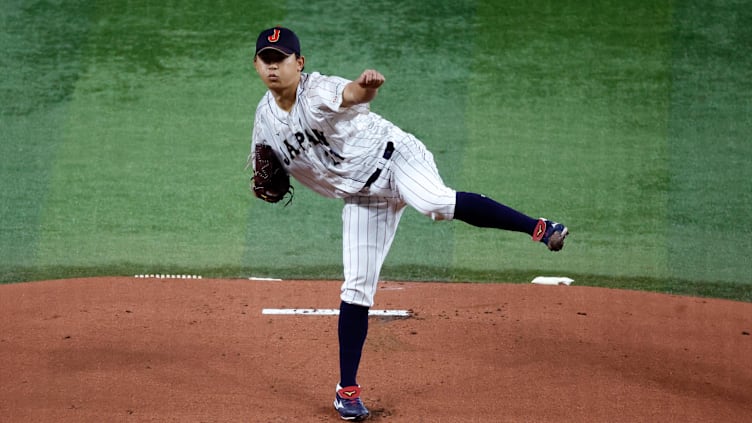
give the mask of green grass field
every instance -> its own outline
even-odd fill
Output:
[[[320,198],[301,187],[290,207],[273,206],[254,199],[247,188],[246,162],[255,107],[264,90],[251,64],[255,36],[262,29],[279,24],[294,28],[300,37],[307,70],[353,78],[366,68],[378,68],[388,79],[371,108],[421,138],[433,152],[446,183],[457,189],[481,192],[533,216],[544,216],[567,223],[573,233],[564,251],[553,255],[521,234],[477,229],[459,222],[433,222],[408,209],[382,274],[387,279],[526,282],[538,275],[567,275],[581,284],[725,297],[752,302],[752,283],[747,264],[752,254],[752,228],[747,223],[752,204],[752,1],[618,2],[531,1],[500,5],[492,1],[361,2],[352,0],[268,3],[232,1],[213,2],[77,1],[33,3],[9,0],[0,5],[0,138],[0,283],[78,276],[166,273],[226,277],[341,278],[341,202]]]

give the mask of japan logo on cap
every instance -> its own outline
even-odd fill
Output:
[[[289,29],[282,27],[276,27],[262,31],[257,39],[256,48],[256,54],[265,49],[274,49],[286,55],[295,54],[296,56],[300,56],[300,47],[299,40],[295,33]]]

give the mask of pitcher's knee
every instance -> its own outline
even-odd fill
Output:
[[[426,215],[434,221],[450,220],[453,219],[453,213],[444,212],[440,211],[435,211],[430,213]]]
[[[453,191],[449,193],[438,195],[433,195],[429,197],[423,197],[412,205],[418,212],[430,218],[435,221],[450,220],[454,218],[454,214],[456,201],[456,197]]]
[[[375,284],[371,286],[355,285],[351,285],[346,282],[342,284],[340,299],[343,301],[348,303],[365,307],[372,307],[374,303],[375,289]]]

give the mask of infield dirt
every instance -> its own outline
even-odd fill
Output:
[[[748,421],[752,408],[752,303],[584,287],[507,284],[466,284],[383,282],[376,296],[376,309],[410,309],[413,317],[405,319],[372,318],[359,378],[373,421],[396,422],[735,422]],[[282,281],[145,279],[120,277],[33,282],[0,286],[0,422],[237,422],[340,421],[331,405],[338,374],[336,316],[262,316],[263,308],[338,308],[339,281]]]

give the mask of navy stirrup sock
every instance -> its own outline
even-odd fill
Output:
[[[369,308],[362,306],[341,302],[338,327],[340,365],[340,385],[344,387],[357,385],[356,377],[361,357],[363,346],[366,339],[368,328],[368,314]]]
[[[535,219],[482,195],[473,193],[463,192],[457,192],[454,218],[478,227],[495,228],[532,234],[539,219]]]

